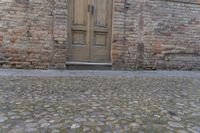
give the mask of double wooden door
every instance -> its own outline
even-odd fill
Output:
[[[111,43],[112,11],[112,0],[69,0],[69,36],[68,61],[71,62],[82,62],[103,63],[110,63],[111,61]]]

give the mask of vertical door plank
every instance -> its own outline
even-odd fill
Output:
[[[88,8],[87,8],[90,3],[90,0],[69,0],[69,11],[70,17],[69,15],[70,20],[69,27],[70,27],[69,34],[69,38],[68,57],[68,61],[75,62],[89,62],[90,60],[90,55],[89,51],[90,43],[90,13],[88,12]]]
[[[90,49],[91,53],[90,58],[92,62],[101,63],[110,63],[111,61],[111,36],[112,12],[112,0],[92,0],[92,2],[94,6],[94,12],[91,19],[91,40]]]

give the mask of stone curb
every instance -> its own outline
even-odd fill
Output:
[[[0,69],[0,76],[13,76],[18,77],[16,76],[31,77],[139,77],[143,76],[146,77],[200,77],[200,71],[100,71],[94,70],[96,71],[86,70],[28,70],[10,69]]]

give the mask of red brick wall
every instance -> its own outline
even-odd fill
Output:
[[[65,68],[66,54],[66,44],[61,43],[60,41],[58,42],[60,36],[56,36],[58,33],[54,28],[58,29],[57,25],[56,20],[54,22],[54,18],[59,17],[57,14],[57,10],[53,10],[56,6],[63,5],[64,1],[61,4],[61,1],[46,0],[34,1],[23,0],[21,1],[4,1],[0,2],[0,13],[2,17],[0,17],[0,62],[0,66],[4,68],[27,68],[38,69],[61,68]],[[59,7],[60,11],[62,9]],[[55,31],[55,37],[54,35]]]
[[[165,0],[126,0],[130,4],[128,8],[124,8],[124,4],[125,0],[117,0],[114,7],[113,38],[113,47],[112,51],[113,59],[113,64],[114,68],[119,69],[163,69],[200,69],[200,0],[173,0],[169,1]]]
[[[195,69],[200,69],[200,0],[173,0],[169,1],[165,0],[114,0],[113,19],[113,37],[111,54],[112,52],[112,61],[114,69]],[[40,69],[65,68],[65,65],[67,57],[67,39],[68,21],[67,0],[47,0],[27,1],[29,0],[13,1],[5,0],[0,2],[0,68],[25,68]]]

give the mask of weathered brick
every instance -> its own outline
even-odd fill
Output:
[[[113,0],[114,10],[113,9],[112,48],[111,52],[112,58],[113,68],[118,69],[200,69],[200,2],[199,0],[126,0]],[[9,1],[3,0],[0,5],[0,55],[1,63],[0,67],[9,68],[35,68],[39,69],[58,68],[65,68],[65,64],[67,60],[68,32],[68,0],[39,0],[35,1],[21,0]]]
[[[3,36],[0,36],[0,45],[4,44],[3,43]]]

